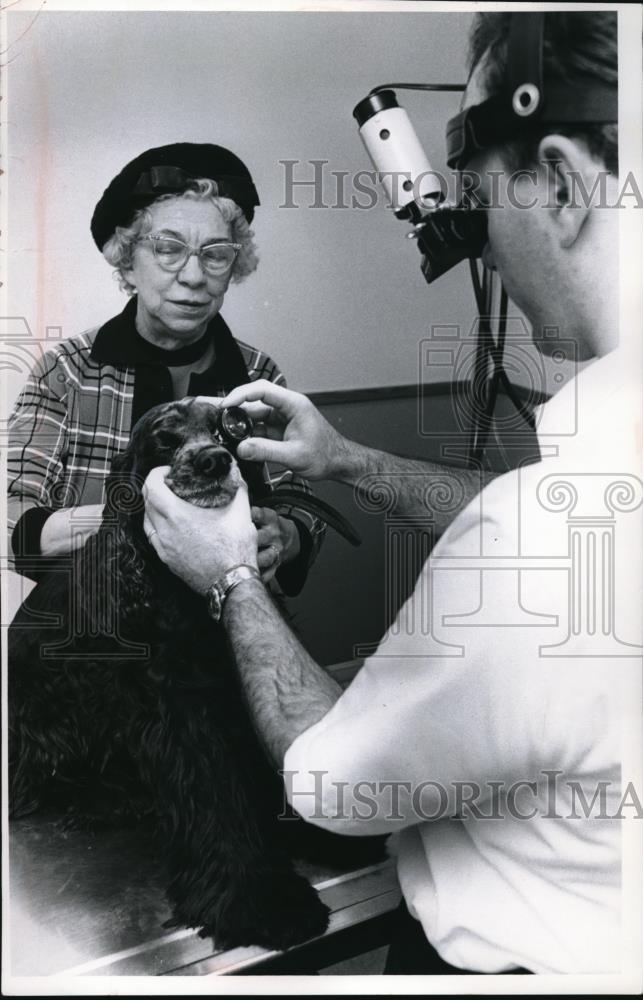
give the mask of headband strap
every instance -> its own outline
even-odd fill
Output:
[[[447,162],[450,168],[462,169],[476,152],[494,145],[525,136],[543,126],[616,123],[618,119],[618,86],[587,75],[577,77],[571,81],[555,76],[545,80],[543,76],[543,44],[545,20],[545,12],[512,14],[510,22],[504,87],[501,92],[476,105],[470,106],[451,119],[447,125]]]

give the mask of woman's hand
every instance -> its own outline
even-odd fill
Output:
[[[273,510],[265,508],[253,507],[251,511],[252,520],[257,530],[258,555],[257,560],[263,582],[267,583],[272,579],[281,564],[291,561],[299,554],[300,546],[300,537],[297,528],[292,519],[283,517]]]
[[[83,546],[91,536],[97,532],[101,523],[104,509],[102,504],[93,504],[61,509],[51,514],[44,523],[41,531],[40,548],[43,556],[63,555]]]

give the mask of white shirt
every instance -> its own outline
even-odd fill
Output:
[[[615,353],[594,363],[542,408],[538,430],[543,461],[499,477],[473,501],[444,534],[426,564],[415,589],[377,650],[327,715],[295,740],[285,757],[286,784],[292,807],[312,822],[346,834],[395,833],[390,841],[407,905],[445,961],[464,969],[494,973],[521,966],[535,972],[606,973],[620,970],[620,900],[621,828],[637,809],[622,804],[627,775],[621,775],[621,733],[629,717],[639,721],[639,706],[633,697],[641,668],[642,546],[641,420],[639,379]]]

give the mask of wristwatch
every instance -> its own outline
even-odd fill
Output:
[[[209,612],[215,622],[219,622],[222,616],[223,608],[226,598],[234,588],[244,581],[251,579],[261,579],[258,569],[250,565],[243,564],[232,567],[210,586],[205,595]]]

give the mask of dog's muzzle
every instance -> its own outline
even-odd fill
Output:
[[[190,444],[181,449],[175,454],[165,484],[179,497],[195,505],[205,507],[222,507],[230,503],[236,494],[241,482],[241,476],[236,460],[226,448],[211,441],[197,446]]]

